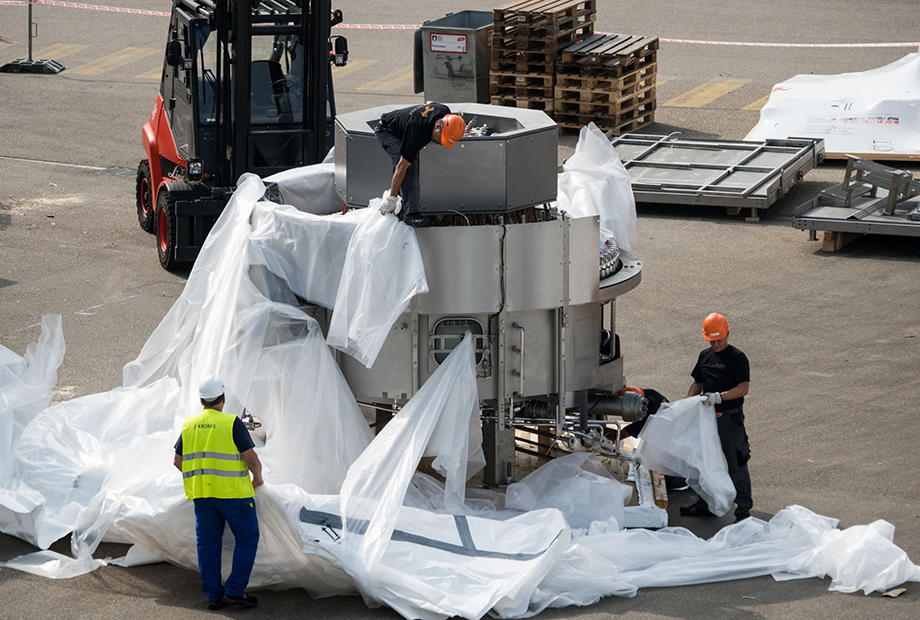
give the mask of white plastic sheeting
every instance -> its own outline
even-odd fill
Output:
[[[610,141],[592,122],[581,130],[574,154],[565,163],[558,179],[558,207],[576,218],[581,217],[598,216],[601,230],[601,242],[613,238],[620,248],[629,251],[637,239],[637,220],[635,200],[631,187],[630,177]]]
[[[254,284],[251,263],[256,261],[263,284],[273,278],[280,298],[301,287],[309,299],[337,286],[331,299],[338,300],[342,280],[299,279],[292,248],[336,256],[336,248],[307,244],[317,227],[330,231],[330,241],[366,232],[369,239],[414,239],[404,225],[371,209],[361,214],[315,217],[301,204],[294,210],[259,202],[266,188],[259,178],[246,174],[206,243],[182,295],[133,362],[124,367],[124,387],[36,412],[47,400],[63,348],[62,339],[45,335],[28,362],[0,349],[2,364],[18,377],[34,364],[41,381],[4,383],[0,423],[12,429],[10,403],[27,403],[23,432],[14,438],[12,471],[3,484],[2,528],[41,547],[72,531],[72,558],[45,551],[13,560],[5,565],[53,578],[73,577],[105,564],[92,556],[102,540],[131,544],[126,556],[112,562],[127,566],[166,560],[194,571],[196,558],[193,512],[172,462],[172,447],[185,416],[197,410],[196,384],[202,376],[217,373],[228,384],[228,411],[239,414],[245,406],[266,423],[266,446],[258,448],[268,483],[257,490],[261,538],[250,587],[305,588],[313,597],[360,592],[370,604],[386,604],[408,618],[526,617],[550,607],[590,604],[606,595],[632,596],[641,587],[677,585],[772,574],[779,579],[830,575],[833,589],[875,591],[920,578],[920,571],[892,541],[892,527],[884,521],[839,532],[834,521],[795,506],[782,511],[767,524],[754,518],[726,528],[707,542],[682,529],[622,531],[616,515],[627,494],[614,491],[604,510],[597,510],[597,490],[619,488],[585,455],[561,461],[519,483],[517,499],[528,511],[511,509],[495,492],[464,489],[466,479],[482,465],[472,344],[467,338],[378,437],[373,439],[315,321],[297,308],[267,296]],[[351,331],[353,325],[381,325],[407,293],[390,294],[382,304],[372,304],[377,284],[369,284],[349,299],[345,334],[359,345],[373,340],[369,332]],[[392,282],[419,286],[412,261],[369,251],[355,252],[355,274],[370,274],[380,265],[397,265],[406,271]],[[298,194],[326,202],[331,168],[302,169]],[[414,471],[426,454],[445,478],[444,483]],[[344,274],[346,256],[327,266],[330,272]],[[556,474],[579,461],[574,480]],[[42,401],[24,398],[35,385]],[[273,231],[263,226],[270,218],[279,226]],[[317,204],[316,212],[332,212],[328,205]],[[380,316],[364,315],[372,306]]]
[[[877,154],[881,159],[885,154],[920,153],[920,53],[912,53],[888,65],[868,71],[835,75],[798,75],[773,87],[768,101],[762,109],[760,120],[747,136],[746,140],[784,139],[788,137],[824,138],[826,153]]]
[[[613,518],[615,527],[624,521],[624,507],[633,494],[633,489],[619,482],[610,473],[591,453],[576,453],[556,460],[538,469],[523,480],[508,486],[506,494],[506,507],[526,511],[548,508],[556,508],[562,512],[570,526],[574,528],[587,528],[593,521],[604,521]]]
[[[640,443],[635,456],[646,468],[669,475],[685,478],[690,486],[704,499],[712,512],[720,516],[728,512],[732,507],[736,492],[725,467],[714,408],[703,404],[703,396],[694,396],[672,403],[664,403],[655,416],[649,416],[645,425],[639,434]]]

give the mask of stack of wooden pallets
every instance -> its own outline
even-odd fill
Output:
[[[592,121],[601,129],[619,134],[632,132],[653,123],[656,105],[656,87],[658,38],[626,35],[609,34],[589,36],[563,49],[556,70],[556,85],[554,91],[554,104],[555,118],[560,128],[578,130]]]
[[[564,49],[592,34],[596,17],[596,0],[518,0],[493,10],[492,58],[490,91],[492,104],[543,110],[552,117],[555,107],[554,103],[556,66],[561,59]]]

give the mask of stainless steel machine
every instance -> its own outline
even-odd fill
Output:
[[[609,243],[601,244],[597,217],[573,219],[556,209],[557,132],[554,123],[540,111],[471,104],[450,105],[468,119],[468,134],[454,149],[424,148],[419,160],[423,203],[433,216],[431,228],[416,228],[430,291],[414,298],[406,312],[394,325],[374,366],[370,369],[345,354],[338,357],[344,375],[359,401],[389,415],[414,395],[469,330],[474,335],[486,457],[485,483],[506,484],[514,480],[515,429],[526,427],[558,438],[565,430],[585,432],[593,419],[616,415],[632,420],[644,415],[644,401],[634,393],[619,394],[625,383],[619,337],[616,333],[616,298],[640,284],[642,262]],[[373,137],[373,126],[391,106],[338,116],[336,123],[336,189],[350,206],[361,207],[388,185],[392,171],[390,161]],[[438,183],[425,181],[438,169]]]

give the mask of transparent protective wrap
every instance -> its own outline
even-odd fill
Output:
[[[563,171],[558,178],[558,207],[574,218],[598,216],[601,230],[601,242],[613,238],[619,247],[629,252],[637,239],[637,218],[635,200],[629,175],[610,141],[594,124],[581,128],[574,155],[563,164]]]
[[[883,521],[838,531],[836,521],[793,505],[766,522],[754,518],[726,527],[708,541],[684,529],[626,530],[631,508],[621,508],[627,496],[587,454],[560,460],[520,482],[509,503],[500,491],[465,487],[483,463],[475,359],[469,335],[375,439],[316,322],[298,307],[294,292],[307,299],[320,298],[336,313],[344,308],[340,343],[371,360],[377,332],[421,286],[417,264],[400,251],[381,253],[363,244],[411,243],[412,230],[373,209],[342,215],[328,201],[329,168],[315,167],[284,176],[278,186],[303,204],[287,207],[262,201],[267,187],[257,176],[245,175],[209,237],[181,295],[134,361],[124,367],[122,388],[47,407],[64,347],[58,319],[48,319],[41,340],[22,358],[0,346],[0,421],[10,457],[0,485],[0,528],[43,548],[71,532],[71,556],[42,550],[2,565],[51,578],[73,578],[111,562],[127,567],[162,561],[197,570],[193,505],[184,498],[181,475],[173,466],[174,444],[186,416],[200,409],[195,386],[205,376],[218,373],[228,388],[227,412],[256,414],[266,428],[265,445],[257,445],[266,484],[255,491],[261,536],[250,588],[302,588],[315,597],[360,593],[370,605],[386,604],[406,618],[530,617],[548,608],[590,604],[605,596],[633,596],[643,587],[665,587],[773,574],[777,580],[830,575],[832,590],[872,592],[920,579],[920,570],[893,542],[892,526]],[[689,398],[669,406],[687,408],[682,418],[665,407],[650,419],[642,436],[646,465],[657,458],[717,497],[721,489],[714,454],[721,455],[712,410]],[[103,540],[131,545],[123,559],[103,560],[92,557]],[[254,267],[276,279],[276,297],[257,286]],[[416,471],[422,457],[431,457],[441,480]],[[676,428],[696,431],[698,439],[663,440]],[[224,573],[231,562],[232,536],[224,538]],[[384,267],[406,269],[402,274],[375,274]]]
[[[621,523],[624,519],[624,507],[633,494],[633,489],[615,479],[592,453],[575,453],[555,460],[539,468],[521,481],[509,485],[506,492],[506,507],[526,511],[548,508],[555,508],[561,511],[572,528],[585,528],[595,521],[605,521],[612,518]]]
[[[685,478],[690,486],[704,499],[712,512],[720,516],[731,510],[735,495],[735,489],[726,469],[719,436],[714,408],[703,404],[702,396],[694,396],[672,403],[664,403],[655,416],[650,416],[639,435],[640,443],[635,456],[646,468],[669,475]]]

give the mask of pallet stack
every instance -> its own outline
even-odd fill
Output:
[[[596,17],[596,0],[517,0],[493,10],[492,56],[490,89],[491,104],[543,110],[552,117],[555,109],[556,66],[561,60],[564,49],[593,34]]]
[[[556,70],[556,84],[554,92],[555,119],[561,129],[578,130],[592,121],[601,129],[618,134],[633,132],[654,122],[656,98],[657,54],[659,43],[658,38],[615,34],[599,35],[589,36],[563,49]]]

